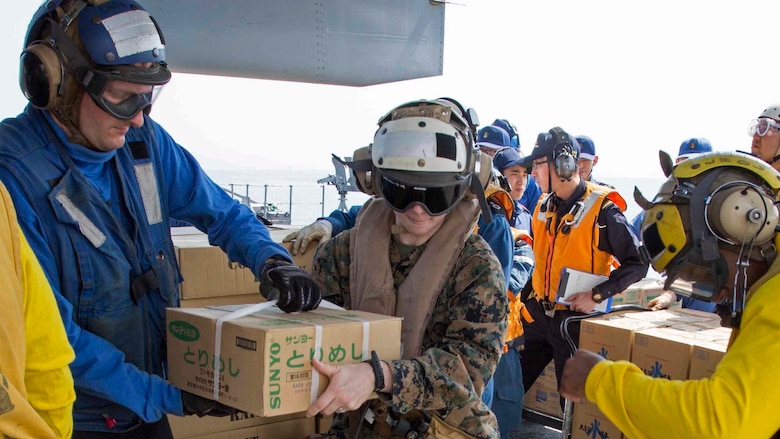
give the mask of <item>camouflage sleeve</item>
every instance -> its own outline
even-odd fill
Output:
[[[348,231],[339,234],[333,238],[319,245],[312,262],[312,275],[320,286],[323,293],[323,299],[340,306],[350,303],[349,279],[350,253],[349,255],[350,234]]]
[[[451,276],[438,300],[423,342],[426,349],[422,356],[409,360],[391,361],[394,376],[392,402],[393,408],[402,413],[414,409],[438,410],[445,416],[449,409],[460,408],[480,399],[485,383],[492,375],[502,352],[507,325],[508,303],[505,281],[500,263],[483,239],[476,235],[471,235],[453,269]],[[460,427],[467,431],[475,431],[476,425],[463,425],[482,422],[476,413],[471,419],[465,419]]]

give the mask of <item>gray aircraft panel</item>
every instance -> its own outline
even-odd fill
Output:
[[[160,24],[166,41],[166,57],[172,69],[179,72],[355,86],[363,86],[438,75],[442,75],[445,5],[436,1],[417,0],[146,0],[143,5]]]

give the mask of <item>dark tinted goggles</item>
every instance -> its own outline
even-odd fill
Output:
[[[447,184],[428,187],[415,184],[405,183],[382,175],[380,179],[380,189],[383,197],[392,208],[399,212],[404,212],[416,203],[421,205],[429,215],[434,216],[445,214],[455,206],[465,193],[468,188],[468,178]]]

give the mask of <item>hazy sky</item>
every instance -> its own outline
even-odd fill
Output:
[[[662,148],[674,156],[683,138],[707,137],[718,150],[750,149],[746,125],[767,106],[780,101],[780,1],[734,1],[664,0],[651,2],[607,1],[456,0],[463,5],[449,4],[446,11],[444,76],[362,88],[300,84],[271,81],[175,74],[155,105],[152,115],[208,169],[330,169],[330,154],[351,155],[352,150],[370,143],[379,117],[396,105],[413,99],[451,96],[476,109],[484,125],[498,117],[510,119],[519,129],[522,152],[529,152],[537,133],[558,125],[572,133],[592,136],[601,160],[595,170],[597,177],[660,177],[657,153]],[[0,74],[0,118],[20,113],[26,102],[18,87],[18,58],[27,24],[39,2],[35,0],[4,2],[6,37],[0,45],[0,65],[7,66]]]

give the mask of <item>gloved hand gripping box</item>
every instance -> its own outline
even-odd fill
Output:
[[[401,318],[357,311],[319,308],[315,311],[287,314],[267,302],[262,304],[199,308],[167,308],[167,318],[169,381],[181,389],[260,416],[275,416],[305,411],[316,398],[327,386],[327,378],[316,372],[311,365],[311,358],[316,358],[326,363],[341,364],[356,363],[370,359],[370,351],[376,351],[380,359],[389,360],[400,358]]]

